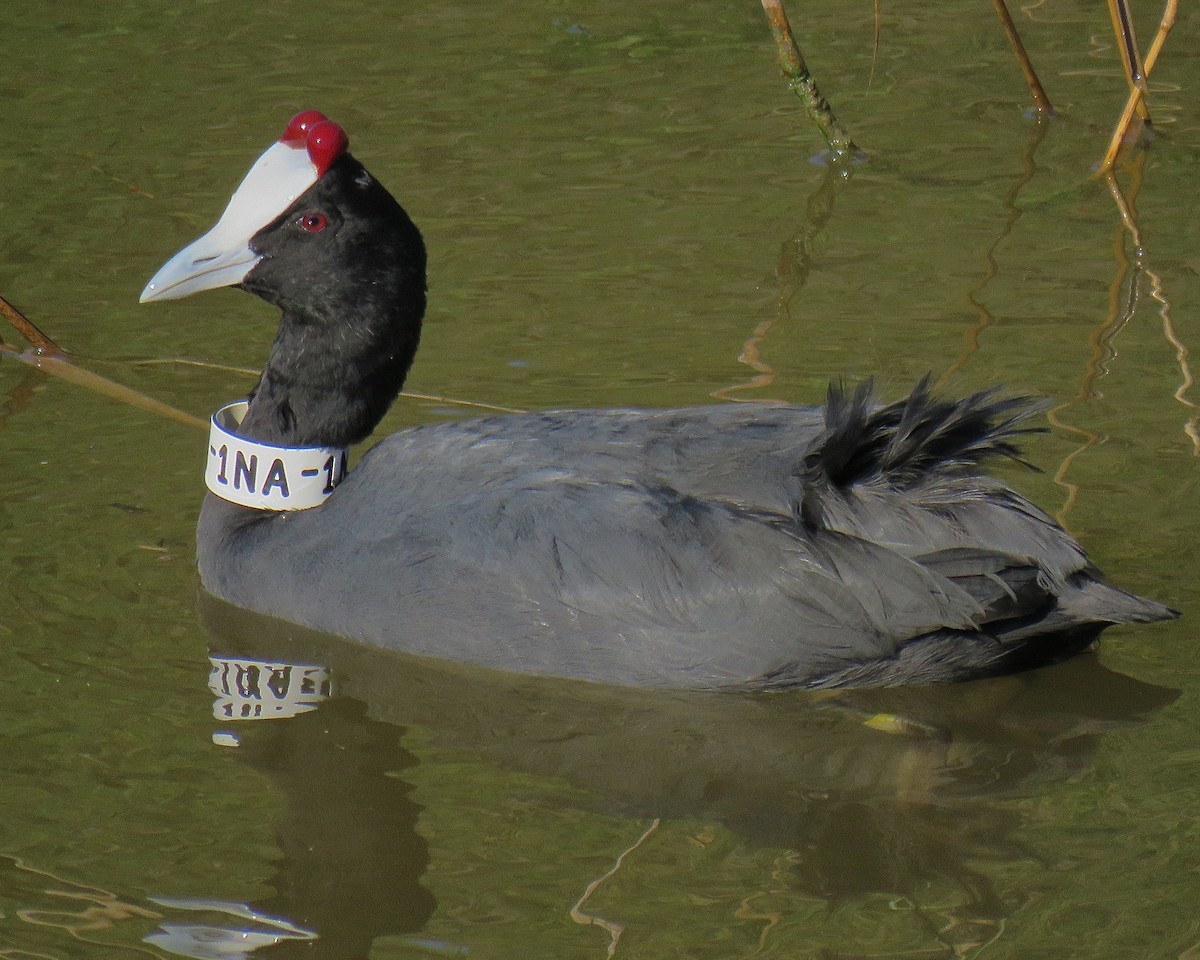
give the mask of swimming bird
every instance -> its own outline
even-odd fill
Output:
[[[937,397],[924,379],[902,400],[880,405],[868,383],[852,391],[833,385],[823,408],[742,403],[673,410],[564,410],[495,416],[405,429],[376,443],[347,473],[345,447],[368,438],[403,386],[417,348],[426,301],[426,253],[419,229],[389,192],[351,155],[345,130],[314,110],[299,114],[250,169],[214,228],[167,261],[143,290],[142,301],[166,300],[221,286],[237,286],[278,307],[282,317],[264,369],[248,399],[214,414],[197,540],[198,573],[206,591],[237,606],[382,647],[506,670],[613,684],[699,689],[768,690],[956,681],[1010,672],[1060,660],[1088,647],[1107,625],[1169,619],[1175,611],[1105,584],[1074,538],[1030,501],[980,469],[987,458],[1014,457],[1035,406],[991,391],[953,400]]]

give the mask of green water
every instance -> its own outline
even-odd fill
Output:
[[[152,957],[247,925],[229,912],[252,909],[322,933],[264,955],[552,957],[624,957],[1194,957],[1200,949],[1197,807],[1200,413],[1188,350],[1199,344],[1197,18],[1182,17],[1151,83],[1159,138],[1120,178],[1141,234],[1136,245],[1107,186],[1089,177],[1125,95],[1102,3],[1047,3],[1020,21],[1060,117],[1041,127],[1024,115],[1027,94],[988,4],[888,5],[872,81],[870,3],[808,5],[792,14],[812,67],[869,160],[844,181],[809,161],[821,144],[782,84],[758,4],[234,4],[41,4],[12,0],[0,12],[0,290],[91,369],[199,416],[246,390],[263,356],[274,330],[269,308],[232,290],[145,308],[136,297],[159,263],[212,223],[245,169],[299,108],[319,108],[348,127],[355,152],[421,224],[430,248],[430,315],[410,391],[515,407],[691,404],[719,395],[817,402],[830,378],[875,376],[892,397],[928,370],[956,392],[1000,383],[1051,398],[1050,430],[1027,449],[1043,473],[1003,473],[1065,522],[1115,581],[1182,609],[1175,624],[1109,631],[1097,654],[1036,674],[944,690],[762,699],[646,695],[508,678],[388,657],[232,612],[199,599],[191,560],[203,434],[3,359],[0,370],[0,957]],[[214,715],[209,655],[224,676],[250,658],[294,666],[274,689],[297,691],[305,664],[320,708],[291,720],[245,722]],[[390,414],[387,428],[461,415],[449,402],[407,399]]]

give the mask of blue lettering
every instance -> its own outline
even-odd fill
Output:
[[[239,450],[236,454],[233,483],[234,489],[246,489],[251,491],[255,490],[258,459],[256,455],[252,455],[247,465],[243,451]],[[245,482],[243,487],[243,477]]]
[[[220,467],[216,477],[217,481],[223,485],[228,485],[227,467],[228,455],[228,446],[223,444],[217,451],[210,447],[210,453],[218,457],[220,461]]]
[[[275,459],[265,480],[262,492],[264,496],[268,495],[273,486],[278,487],[281,494],[285,498],[289,496],[289,491],[285,468],[281,459]]]

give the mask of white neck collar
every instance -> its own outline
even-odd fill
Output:
[[[224,405],[212,416],[205,478],[207,487],[214,495],[230,502],[251,508],[276,511],[307,509],[322,504],[345,475],[348,463],[348,449],[344,447],[286,447],[249,440],[234,432],[246,414],[249,405],[246,400]]]

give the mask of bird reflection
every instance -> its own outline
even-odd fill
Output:
[[[832,908],[880,893],[906,900],[947,954],[993,935],[1017,904],[1006,902],[992,881],[1007,863],[1040,859],[1021,843],[1021,816],[1007,799],[1027,796],[1088,769],[1103,732],[1140,722],[1179,694],[1112,672],[1088,655],[1040,672],[951,687],[746,696],[638,690],[520,676],[409,657],[302,630],[206,598],[201,604],[213,651],[218,742],[237,743],[236,756],[272,782],[285,807],[276,825],[281,850],[270,897],[240,908],[276,924],[273,933],[259,922],[256,956],[364,958],[378,936],[417,937],[437,906],[420,881],[431,855],[416,829],[418,811],[404,778],[418,761],[401,743],[412,726],[441,751],[461,751],[497,769],[566,781],[580,791],[577,802],[609,815],[633,818],[699,818],[720,824],[750,843],[786,850],[785,884],[799,895],[822,898]],[[190,956],[236,956],[230,952],[197,953],[198,925],[189,934],[152,938],[157,946]],[[922,893],[949,886],[958,891],[953,909],[922,912]],[[421,941],[423,951],[457,954],[467,947]],[[238,720],[251,715],[280,718],[264,722]]]
[[[215,657],[210,681],[217,719],[239,721],[214,733],[214,742],[236,748],[238,758],[270,781],[284,803],[275,827],[281,854],[272,877],[273,895],[251,905],[158,899],[158,905],[192,913],[184,923],[176,915],[146,940],[169,952],[197,958],[242,956],[350,960],[366,957],[376,937],[419,931],[434,911],[434,898],[419,882],[429,862],[428,848],[415,829],[420,807],[410,799],[403,772],[417,763],[401,744],[404,728],[369,718],[364,702],[331,696],[328,673],[320,666]]]

